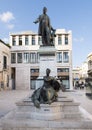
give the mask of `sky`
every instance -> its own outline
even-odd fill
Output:
[[[91,41],[92,35],[92,0],[0,0],[0,39],[1,39],[7,43],[9,39],[9,33],[25,31],[30,31],[37,32],[38,30],[38,25],[36,25],[32,22],[41,14],[42,14],[42,10],[44,6],[47,7],[48,11],[47,13],[49,16],[51,21],[51,25],[56,29],[64,29],[67,31],[71,30],[72,32],[72,48],[73,54],[72,52],[73,62],[73,67],[81,66],[82,64],[86,59],[88,55],[88,54],[92,52],[92,39]]]

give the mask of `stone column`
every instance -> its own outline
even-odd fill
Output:
[[[20,45],[19,44],[19,36],[16,36],[16,46]]]
[[[33,36],[29,35],[29,45],[32,45],[32,37]]]
[[[25,36],[22,36],[22,46],[25,46]]]
[[[35,42],[37,46],[38,44],[38,35],[35,36]]]

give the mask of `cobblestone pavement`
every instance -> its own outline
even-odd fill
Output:
[[[24,90],[26,91],[22,90],[24,91],[21,90],[6,90],[4,91],[0,91],[0,117],[2,117],[9,112],[15,108],[16,108],[16,102],[28,96],[31,92],[29,91]]]
[[[16,108],[16,102],[27,97],[28,96],[32,94],[32,91],[26,90],[28,91],[24,90],[10,90],[6,91],[0,91],[0,118],[2,117],[10,111]],[[70,91],[62,93],[65,94],[63,95],[70,97],[68,98],[72,98],[75,102],[79,102],[80,103],[80,107],[81,105],[85,110],[91,114],[92,114],[92,100],[88,98],[87,97],[85,94],[85,90],[73,90],[75,91]]]
[[[81,107],[85,109],[86,111],[92,115],[92,99],[90,99],[86,96],[85,92],[86,94],[86,90],[85,89],[83,90],[76,90],[69,92],[64,93],[69,97],[72,98],[75,102],[79,102]]]

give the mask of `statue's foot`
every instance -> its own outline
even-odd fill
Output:
[[[40,103],[37,99],[34,103],[34,107],[35,106],[38,108],[40,108]]]
[[[51,99],[50,101],[48,101],[49,106],[52,102]]]

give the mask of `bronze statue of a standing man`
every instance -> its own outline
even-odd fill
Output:
[[[48,15],[46,14],[47,10],[47,9],[45,6],[43,9],[43,14],[38,17],[36,21],[34,21],[35,24],[39,22],[39,24],[38,35],[42,36],[42,43],[44,46],[48,46],[51,45],[51,29],[54,33],[55,31],[56,30],[52,28],[50,24],[50,19]]]

